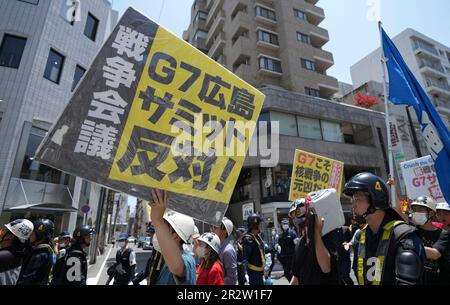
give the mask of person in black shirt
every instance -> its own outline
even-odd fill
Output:
[[[296,246],[292,269],[293,275],[290,285],[339,285],[338,257],[338,249],[342,244],[342,233],[338,230],[334,230],[323,236],[321,234],[325,219],[319,220],[313,209],[309,208],[306,214],[306,219],[305,234],[301,237],[299,242]]]
[[[411,203],[412,215],[412,220],[418,229],[418,235],[422,240],[425,247],[432,247],[439,240],[442,230],[433,226],[432,220],[436,212],[436,204],[434,200],[427,196],[420,196]],[[424,265],[424,276],[423,283],[426,285],[431,285],[438,284],[439,268],[438,261],[427,259]]]

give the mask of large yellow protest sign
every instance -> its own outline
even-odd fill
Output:
[[[289,200],[292,201],[298,198],[302,198],[306,197],[308,193],[323,189],[335,188],[340,195],[344,167],[344,163],[339,161],[328,158],[304,151],[296,149],[294,158],[291,182]]]
[[[169,32],[134,9],[129,8],[124,14],[80,83],[64,112],[41,145],[36,157],[40,162],[102,185],[150,201],[153,188],[162,189],[169,191],[169,208],[210,223],[219,223],[226,210],[243,163],[264,101],[264,95],[253,87],[191,45]]]

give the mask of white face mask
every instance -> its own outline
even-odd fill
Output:
[[[204,247],[198,246],[196,249],[196,255],[201,258],[204,258],[206,253],[206,249]]]
[[[414,212],[413,215],[412,219],[415,224],[421,226],[419,225],[423,225],[428,221],[428,217],[427,213],[418,212]]]
[[[67,243],[60,243],[59,246],[61,248],[65,248],[67,245]]]
[[[121,246],[121,248],[125,247],[125,242],[124,241],[120,241],[118,244],[120,248]]]
[[[283,230],[288,230],[289,229],[289,225],[282,225]]]
[[[161,251],[158,239],[157,238],[156,234],[155,234],[152,240],[153,248],[155,251],[160,252],[161,252]]]
[[[276,231],[272,231],[272,236],[275,236],[276,235]]]

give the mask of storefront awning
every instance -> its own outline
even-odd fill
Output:
[[[71,206],[55,203],[37,203],[35,204],[27,204],[8,208],[7,211],[15,212],[22,211],[40,211],[59,212],[75,212],[79,211],[75,208]]]

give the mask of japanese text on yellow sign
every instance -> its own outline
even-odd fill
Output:
[[[308,193],[319,190],[333,188],[340,194],[343,174],[344,163],[342,162],[300,150],[296,150],[294,158],[292,176],[290,190],[289,200],[292,201],[298,198],[302,198],[306,197]]]
[[[163,189],[180,194],[188,194],[194,197],[228,203],[245,158],[246,151],[264,100],[264,95],[200,52],[164,29],[160,27],[155,38],[136,92],[131,110],[119,143],[109,178],[133,184]]]

